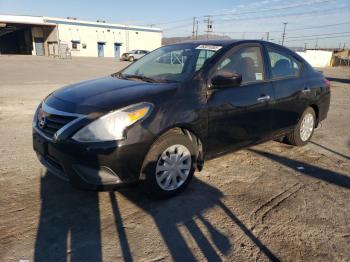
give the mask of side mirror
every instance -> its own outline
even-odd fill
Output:
[[[218,74],[214,76],[211,80],[212,85],[216,88],[235,87],[236,87],[240,85],[242,81],[242,77],[239,73],[231,72],[219,72]]]

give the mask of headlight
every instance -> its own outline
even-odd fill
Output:
[[[125,129],[130,126],[139,121],[147,117],[150,113],[153,107],[150,103],[140,103],[120,109],[107,114],[101,117],[79,130],[72,138],[77,141],[82,142],[95,142],[108,141],[119,140],[125,138],[124,133]]]

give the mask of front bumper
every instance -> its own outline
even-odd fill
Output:
[[[56,142],[44,136],[35,126],[33,129],[33,147],[41,163],[53,174],[67,181],[80,188],[94,190],[108,190],[130,184],[138,181],[144,157],[147,153],[149,144],[142,142],[138,142],[128,143],[124,141],[120,143],[114,141],[97,143],[79,143],[71,139]]]

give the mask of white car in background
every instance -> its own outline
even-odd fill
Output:
[[[121,60],[124,61],[128,61],[132,62],[139,59],[148,53],[149,53],[149,51],[143,50],[133,50],[122,54]]]

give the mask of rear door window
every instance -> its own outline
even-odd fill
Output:
[[[272,79],[278,79],[292,77],[296,77],[300,75],[301,66],[301,62],[299,61],[295,58],[281,51],[268,48],[268,53],[271,65]]]

